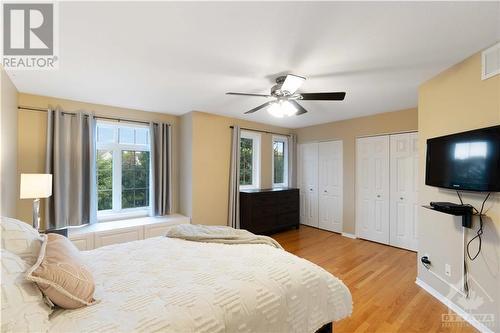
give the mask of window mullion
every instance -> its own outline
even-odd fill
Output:
[[[122,150],[118,148],[117,151],[118,156],[117,160],[118,162],[117,179],[118,187],[117,185],[118,195],[118,206],[117,206],[120,211],[122,210]]]
[[[113,153],[113,195],[112,193],[113,201],[113,211],[117,212],[121,210],[121,175],[120,150],[115,146],[112,151]]]

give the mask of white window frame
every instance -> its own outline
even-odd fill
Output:
[[[288,144],[289,144],[287,136],[283,136],[273,135],[272,140],[271,148],[271,152],[272,170],[271,168],[272,176],[272,183],[273,188],[286,187],[288,186],[288,168],[289,170],[288,161]],[[284,182],[282,183],[275,183],[274,174],[274,144],[276,141],[283,142],[284,144]]]
[[[97,210],[97,218],[98,222],[103,222],[129,218],[149,216],[152,208],[151,186],[152,182],[151,167],[151,141],[147,144],[119,144],[119,127],[144,128],[149,129],[147,125],[119,123],[108,121],[98,121],[98,125],[114,128],[114,137],[113,142],[105,143],[101,143],[97,141],[97,137],[98,133],[96,133],[96,150],[106,150],[111,151],[113,160],[112,169],[112,209],[104,210]],[[149,182],[150,186],[149,201],[149,206],[145,207],[126,208],[122,209],[122,150],[145,151],[150,152],[150,163]]]
[[[251,189],[258,189],[260,186],[260,171],[261,165],[260,167],[261,141],[261,136],[259,133],[250,131],[241,131],[240,138],[252,139],[252,184],[246,185],[240,185],[240,190]],[[239,168],[239,161],[238,166]]]

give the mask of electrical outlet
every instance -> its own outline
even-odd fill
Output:
[[[449,277],[451,277],[451,265],[449,264],[445,264],[445,275]]]

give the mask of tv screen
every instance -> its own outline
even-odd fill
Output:
[[[459,190],[495,192],[500,192],[500,126],[496,126],[429,139],[427,141],[426,178],[426,185]]]

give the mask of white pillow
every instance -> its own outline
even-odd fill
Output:
[[[30,225],[24,222],[12,218],[4,217],[0,217],[1,233],[1,248],[9,251],[17,255],[27,262],[31,267],[36,262],[41,248],[42,240],[39,233]]]
[[[2,315],[1,328],[1,332],[47,332],[49,327],[49,315],[51,312],[50,308],[45,304],[42,294],[35,283],[25,280],[24,276],[26,271],[30,267],[20,257],[2,248],[1,253],[1,261],[2,267],[1,278],[1,311]]]

